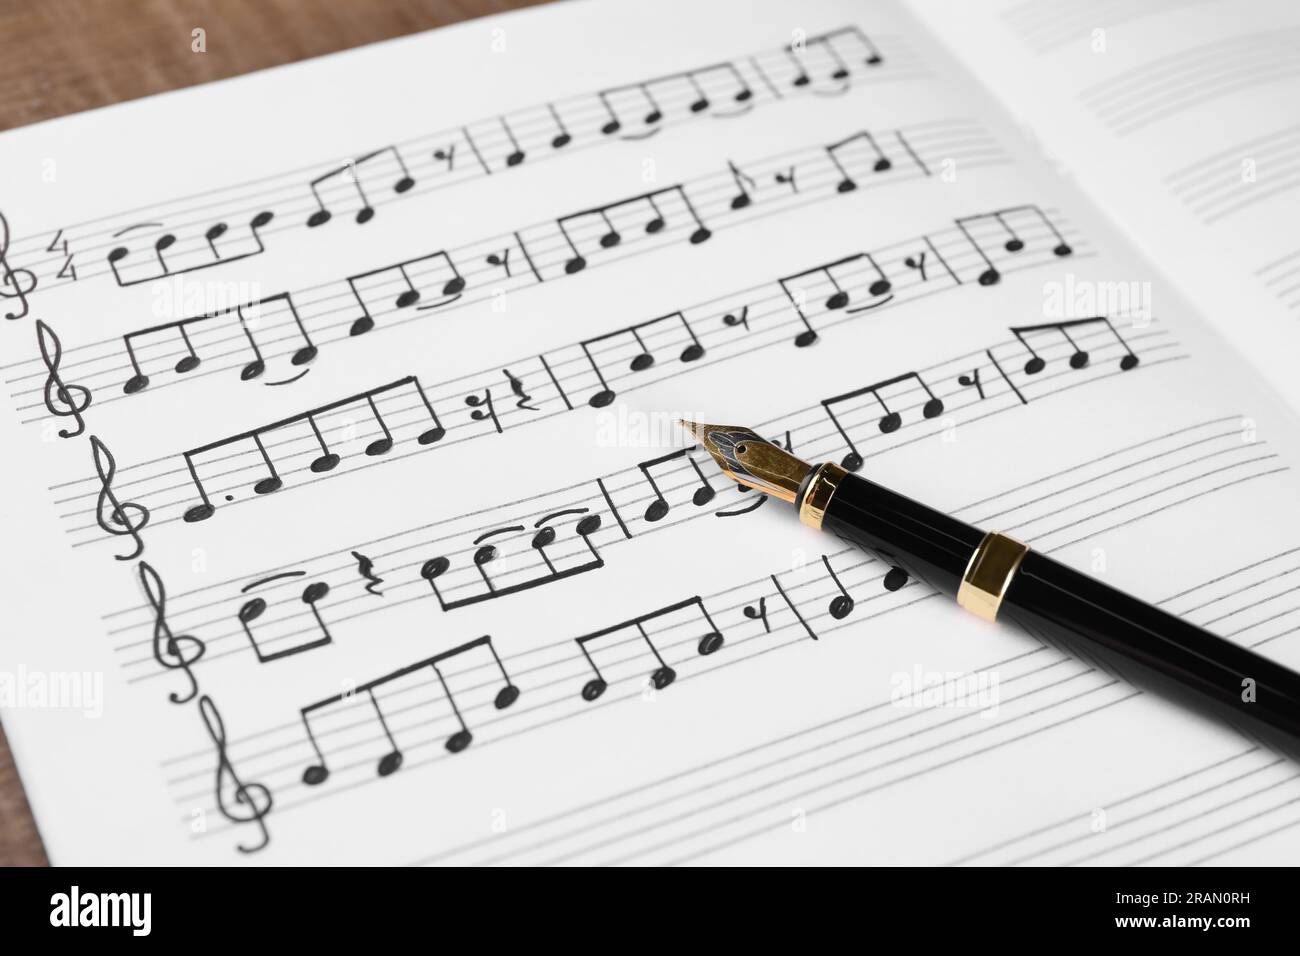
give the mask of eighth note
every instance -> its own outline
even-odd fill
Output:
[[[310,722],[311,715],[340,703],[350,702],[361,693],[367,695],[375,716],[389,749],[377,763],[376,771],[379,776],[388,776],[400,769],[405,758],[393,734],[376,691],[395,681],[421,674],[427,667],[436,677],[438,686],[459,728],[446,739],[445,748],[453,754],[461,752],[472,742],[473,736],[440,665],[486,646],[503,682],[492,700],[495,710],[506,710],[520,697],[520,689],[513,684],[489,636],[483,636],[365,683],[355,689],[322,700],[301,709],[300,713],[308,741],[316,760],[303,771],[302,781],[309,786],[316,786],[325,782],[330,775],[329,765]]]
[[[831,565],[827,556],[823,554],[822,559],[827,572],[838,589],[840,593],[829,602],[828,609],[833,619],[841,620],[847,617],[853,610],[855,606],[854,600],[842,584]]]
[[[394,192],[400,194],[409,191],[415,184],[396,147],[390,146],[369,153],[311,180],[309,186],[319,208],[308,217],[307,225],[313,228],[324,224],[332,218],[332,212],[328,209],[319,189],[320,185],[336,177],[347,176],[362,203],[361,209],[356,213],[355,220],[360,225],[372,220],[375,211],[364,189],[359,173],[364,165],[377,158],[391,153],[401,173],[393,185]]]

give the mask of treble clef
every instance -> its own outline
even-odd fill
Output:
[[[76,422],[76,430],[60,429],[58,433],[63,438],[77,437],[85,431],[85,422],[82,414],[91,403],[91,393],[88,388],[75,384],[65,385],[59,374],[62,352],[61,342],[56,334],[44,321],[36,319],[38,343],[44,363],[49,373],[44,390],[44,402],[50,413],[60,417],[73,416]]]
[[[147,598],[155,613],[153,644],[153,654],[156,661],[167,670],[180,669],[186,674],[190,687],[188,693],[182,696],[174,692],[168,695],[173,703],[185,703],[194,698],[198,690],[197,683],[191,668],[205,654],[206,644],[198,638],[190,635],[174,636],[166,620],[166,591],[161,579],[153,567],[145,561],[140,561],[139,576]]]
[[[120,561],[133,560],[143,552],[144,544],[139,532],[148,524],[150,513],[148,507],[132,502],[119,502],[112,489],[112,484],[116,471],[116,463],[111,453],[97,436],[90,435],[95,466],[101,483],[96,510],[97,523],[107,533],[114,536],[130,534],[136,543],[135,550],[128,554],[115,556]],[[105,505],[111,505],[111,510],[106,510]]]
[[[19,319],[27,315],[29,310],[27,295],[36,288],[37,278],[30,270],[23,268],[14,269],[10,266],[7,256],[10,243],[9,223],[0,211],[0,274],[4,277],[0,283],[0,297],[17,298],[21,306],[21,312],[5,312],[5,318],[9,320]]]
[[[199,708],[208,732],[217,750],[217,763],[215,794],[219,811],[231,823],[256,823],[261,830],[262,840],[255,846],[236,845],[241,853],[257,852],[268,845],[270,838],[265,819],[272,809],[273,801],[270,790],[261,783],[245,784],[237,774],[226,751],[227,740],[223,721],[212,699],[206,694],[199,698]],[[236,806],[228,805],[226,797],[227,790],[233,793]]]

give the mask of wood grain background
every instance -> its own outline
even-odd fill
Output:
[[[0,129],[7,129],[54,117],[248,72],[531,4],[540,0],[0,0]],[[40,865],[48,863],[4,735],[0,727],[0,865]],[[196,26],[206,30],[206,54],[191,52],[191,35]]]

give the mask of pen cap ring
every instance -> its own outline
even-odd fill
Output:
[[[818,467],[809,477],[800,497],[799,514],[801,522],[810,527],[821,530],[826,511],[834,494],[848,473],[845,469],[835,463],[827,462]]]
[[[1029,551],[1028,546],[1008,536],[995,532],[986,534],[970,558],[957,593],[957,601],[963,608],[988,621],[995,621],[1002,601],[1024,557]]]

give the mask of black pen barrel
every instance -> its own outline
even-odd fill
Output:
[[[1031,549],[1012,572],[997,616],[1016,620],[1032,632],[1093,648],[1137,664],[1141,673],[1195,693],[1223,716],[1240,716],[1248,725],[1279,730],[1300,740],[1300,674]],[[880,556],[887,563],[902,567],[947,595],[957,594],[974,556],[986,537],[984,531],[854,474],[843,474],[825,506],[821,527]],[[806,482],[803,495],[811,493]]]
[[[1099,646],[1212,701],[1226,715],[1236,715],[1300,737],[1300,674],[1042,554],[1031,550],[1024,558],[1007,591],[1002,613],[1030,628]]]
[[[854,474],[845,474],[829,501],[822,522],[823,528],[878,555],[889,564],[901,566],[944,593],[955,596],[972,554],[985,536],[982,530]]]

